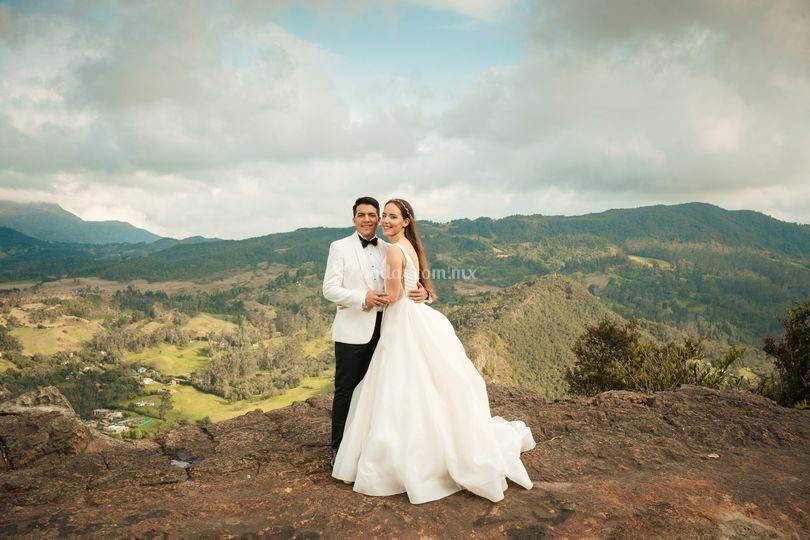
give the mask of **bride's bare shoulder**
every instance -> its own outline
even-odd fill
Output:
[[[402,247],[408,251],[408,253],[415,262],[417,259],[416,250],[412,243],[406,239],[403,242],[403,243]]]
[[[400,262],[404,261],[404,253],[399,249],[391,249],[389,248],[386,252],[386,258],[389,263],[394,262]],[[391,245],[399,245],[395,243]],[[401,244],[399,247],[402,248]]]

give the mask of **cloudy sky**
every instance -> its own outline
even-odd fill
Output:
[[[705,201],[730,209],[754,209],[785,220],[810,223],[810,2],[803,0],[511,1],[507,0],[315,1],[19,1],[0,1],[0,199],[54,202],[88,220],[121,219],[164,235],[242,238],[302,227],[349,225],[352,200],[360,195],[409,198],[419,217],[442,221],[455,218],[536,213],[569,215],[654,204]]]

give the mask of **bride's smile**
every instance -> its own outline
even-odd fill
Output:
[[[410,221],[408,218],[403,218],[402,214],[396,204],[390,203],[385,206],[382,213],[381,220],[381,227],[384,235],[393,242],[397,241],[404,235],[404,230],[408,225]]]

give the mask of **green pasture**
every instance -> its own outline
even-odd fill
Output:
[[[163,374],[173,376],[188,376],[194,371],[202,368],[209,362],[205,350],[208,342],[200,341],[191,341],[187,347],[179,348],[175,345],[165,343],[155,347],[151,347],[139,352],[127,352],[124,359],[128,363],[152,368]]]
[[[217,317],[211,314],[202,312],[192,318],[184,324],[182,328],[190,332],[197,337],[204,337],[210,332],[221,332],[228,333],[236,331],[238,327],[235,323],[230,322]]]
[[[127,408],[130,402],[153,401],[156,405],[149,407],[135,407],[134,411],[140,414],[154,417],[158,416],[160,397],[158,391],[164,388],[170,388],[176,391],[172,396],[173,409],[167,414],[166,421],[173,423],[183,419],[189,422],[195,422],[207,416],[213,423],[242,415],[254,409],[271,410],[289,405],[295,401],[302,401],[318,394],[331,392],[334,388],[332,375],[325,372],[322,376],[304,378],[298,387],[290,389],[278,396],[267,398],[253,398],[230,403],[222,397],[200,391],[189,385],[180,385],[170,386],[157,383],[146,386],[144,395],[117,403],[118,408]]]
[[[32,355],[37,353],[45,355],[49,355],[62,351],[78,350],[82,348],[82,343],[90,340],[99,327],[97,324],[78,321],[71,321],[57,326],[40,328],[34,327],[15,327],[10,333],[19,340],[25,354]]]

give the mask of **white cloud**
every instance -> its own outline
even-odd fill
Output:
[[[412,0],[413,4],[421,5],[435,9],[453,11],[477,19],[491,19],[499,16],[509,7],[515,3],[515,0]]]
[[[368,101],[346,103],[331,78],[348,60],[294,34],[273,20],[278,8],[262,2],[240,1],[232,4],[172,3],[79,3],[56,9],[0,6],[0,198],[55,201],[88,219],[124,219],[169,236],[203,235],[236,238],[305,226],[349,224],[346,210],[357,195],[411,198],[419,216],[435,219],[521,213],[569,214],[648,204],[701,200],[732,208],[754,208],[787,220],[808,222],[810,194],[804,187],[810,174],[810,67],[804,54],[810,47],[807,3],[801,1],[646,3],[621,0],[598,4],[574,1],[540,2],[514,31],[530,37],[520,63],[491,67],[470,86],[457,88],[456,97],[437,97],[391,65],[390,85],[368,89]],[[514,5],[510,2],[412,1],[476,19],[497,19]],[[325,23],[340,10],[345,17],[377,5],[359,1],[328,5]]]
[[[486,74],[447,115],[443,135],[468,141],[480,164],[515,189],[530,190],[553,186],[566,187],[596,194],[628,190],[638,197],[682,195],[691,199],[712,191],[800,185],[810,174],[810,157],[800,149],[810,147],[810,125],[799,119],[810,118],[807,63],[791,53],[794,47],[808,42],[810,31],[790,33],[784,42],[772,30],[752,29],[733,11],[727,21],[719,11],[698,9],[702,4],[679,10],[673,20],[665,4],[607,3],[592,11],[590,2],[542,3],[544,16],[532,30],[537,40],[522,63],[508,69],[495,69]],[[794,62],[748,55],[766,35],[771,53],[786,53]],[[761,17],[778,29],[777,14],[787,17],[793,12],[782,3]],[[756,77],[738,72],[744,64]],[[810,213],[810,201],[804,201],[804,208]]]

